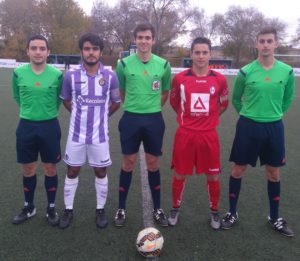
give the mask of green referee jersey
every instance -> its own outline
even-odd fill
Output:
[[[276,60],[272,68],[268,70],[264,69],[257,60],[256,60],[242,68],[235,79],[232,97],[232,104],[239,113],[239,114],[258,122],[271,122],[280,120],[285,112],[287,111],[291,104],[293,99],[295,85],[293,69],[288,65],[280,61]]]
[[[62,72],[50,65],[46,65],[45,69],[42,73],[38,75],[34,73],[31,67],[31,64],[27,64],[15,69],[13,75],[12,79],[13,97],[19,106],[20,108],[20,118],[34,121],[47,120],[52,119],[58,116],[58,111],[60,103],[60,99],[59,96],[63,79]]]
[[[153,113],[161,111],[161,92],[170,90],[171,86],[171,69],[169,63],[164,59],[152,54],[150,59],[147,63],[143,63],[138,57],[136,53],[119,61],[116,71],[119,81],[120,90],[125,90],[125,98],[123,108],[126,111],[136,113]]]

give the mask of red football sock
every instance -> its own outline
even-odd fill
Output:
[[[207,180],[207,190],[209,198],[210,204],[210,209],[213,211],[218,211],[218,207],[220,196],[220,181],[219,179],[216,181],[211,181]]]
[[[173,202],[173,208],[179,208],[182,200],[182,197],[185,184],[186,179],[177,179],[176,176],[173,176],[172,183]]]

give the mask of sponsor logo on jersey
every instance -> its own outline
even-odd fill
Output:
[[[206,83],[208,81],[206,80],[196,80],[196,83]]]
[[[77,98],[77,104],[79,104],[81,106],[87,105],[88,106],[98,106],[105,103],[107,101],[104,99],[99,97],[95,97],[91,98],[92,97],[87,97],[79,95]]]
[[[210,94],[206,93],[192,93],[191,96],[191,108],[190,108],[192,113],[198,112],[199,113],[208,113],[209,111],[209,104]]]
[[[80,105],[82,105],[84,101],[82,97],[82,96],[79,95],[77,98],[77,103]]]

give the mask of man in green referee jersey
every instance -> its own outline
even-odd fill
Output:
[[[260,159],[260,163],[265,166],[265,171],[267,179],[267,188],[270,208],[269,213],[268,222],[275,230],[284,235],[290,237],[294,235],[293,231],[289,228],[286,221],[279,216],[280,184],[280,180],[279,167],[285,165],[285,157],[284,128],[282,120],[283,115],[289,108],[292,102],[294,94],[294,74],[293,70],[290,66],[279,61],[274,58],[274,51],[278,45],[277,33],[275,29],[268,27],[260,31],[256,38],[256,46],[258,53],[258,58],[254,61],[242,68],[236,77],[232,97],[232,103],[240,117],[237,123],[235,137],[231,152],[230,159],[233,163],[229,184],[229,203],[230,207],[229,211],[222,220],[222,229],[229,229],[237,222],[238,218],[237,206],[238,198],[241,187],[241,181],[248,164],[254,167],[258,158]]]
[[[120,138],[122,150],[123,158],[120,174],[119,189],[119,206],[115,218],[115,225],[120,227],[124,226],[126,218],[126,200],[128,191],[131,183],[132,173],[136,162],[140,144],[143,143],[148,174],[148,179],[152,197],[153,205],[153,217],[157,224],[163,226],[168,226],[168,221],[160,205],[160,176],[158,160],[162,153],[162,144],[165,127],[164,121],[160,110],[167,100],[171,82],[171,71],[169,63],[166,60],[151,53],[152,46],[155,42],[155,30],[151,24],[138,24],[134,31],[134,37],[138,52],[123,59],[118,63],[116,71],[119,81],[121,97],[123,104],[124,113],[119,123]]]
[[[21,213],[13,217],[12,224],[20,224],[32,217],[36,214],[36,209],[34,203],[34,196],[37,180],[36,175],[38,154],[43,162],[43,169],[45,176],[44,184],[46,190],[48,203],[46,210],[46,217],[50,225],[57,225],[59,221],[59,217],[55,210],[55,199],[58,180],[56,168],[56,163],[60,161],[61,157],[60,143],[61,133],[59,123],[57,119],[60,102],[59,96],[62,83],[62,72],[51,66],[46,64],[47,58],[49,54],[49,48],[47,39],[41,35],[35,35],[28,40],[27,47],[27,52],[30,62],[14,70],[12,81],[13,97],[19,107],[19,112],[20,120],[17,128],[16,135],[17,161],[22,164],[23,180],[23,186],[25,202]]]

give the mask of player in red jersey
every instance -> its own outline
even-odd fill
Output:
[[[218,72],[209,69],[209,60],[211,56],[211,43],[208,38],[198,37],[192,42],[190,54],[192,59],[192,67],[176,75],[173,80],[170,101],[172,107],[175,111],[177,115],[177,121],[179,126],[175,134],[173,152],[172,167],[174,174],[172,182],[173,204],[173,208],[170,212],[168,220],[169,225],[173,226],[177,224],[182,196],[187,175],[192,175],[195,167],[197,174],[206,174],[207,188],[210,204],[210,223],[213,229],[220,229],[220,220],[218,212],[218,206],[220,194],[220,182],[219,178],[220,170],[220,147],[218,134],[216,128],[219,123],[219,115],[223,113],[228,107],[228,88],[226,78]]]

